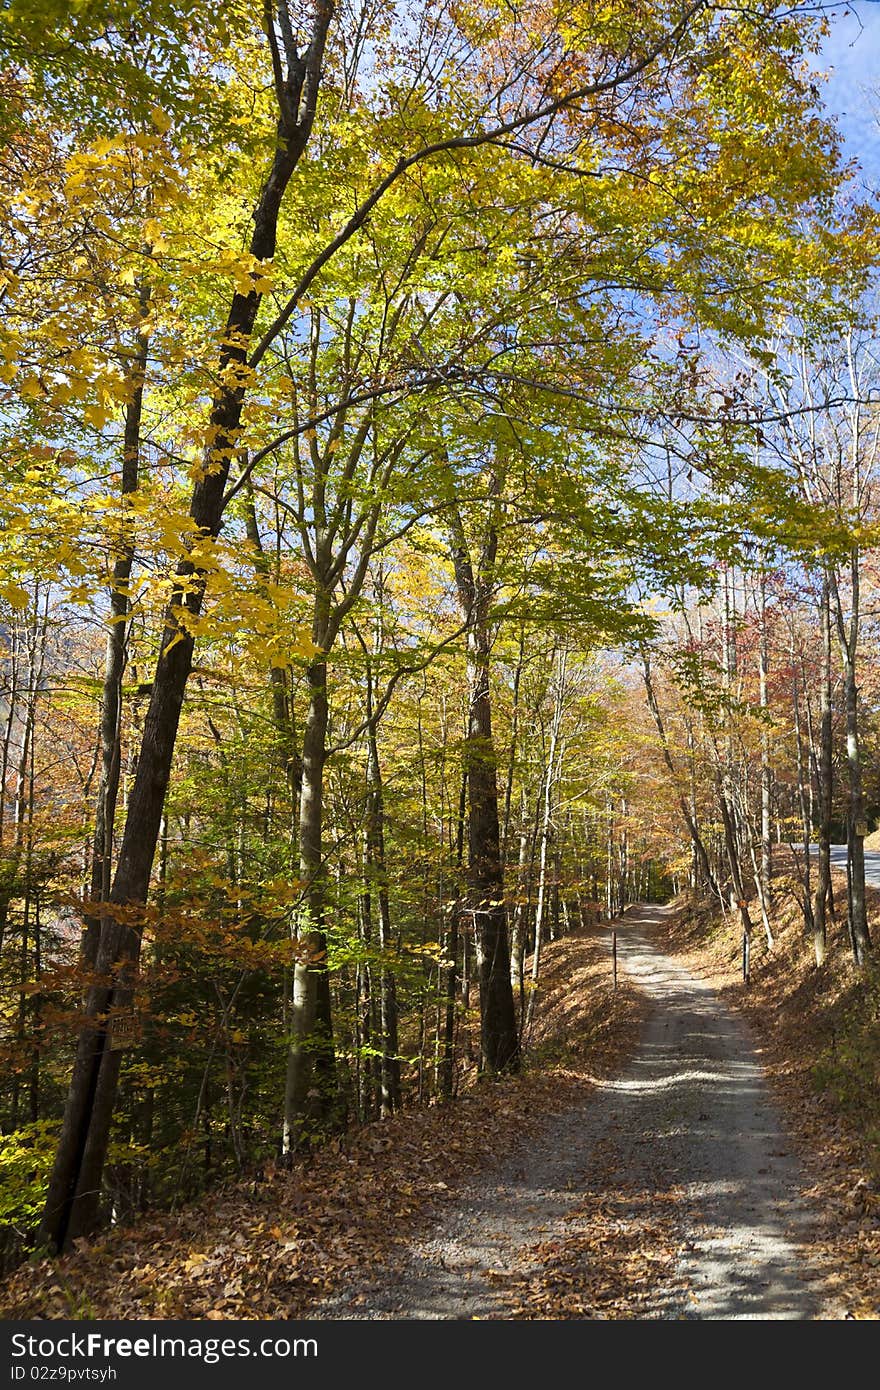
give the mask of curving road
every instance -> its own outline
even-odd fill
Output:
[[[434,1230],[408,1249],[393,1266],[375,1271],[337,1296],[317,1315],[329,1318],[450,1319],[508,1317],[499,1270],[527,1280],[540,1276],[548,1247],[577,1233],[578,1211],[614,1209],[647,1226],[674,1209],[679,1268],[664,1284],[635,1292],[627,1316],[639,1319],[809,1319],[821,1315],[805,1257],[807,1217],[798,1200],[799,1170],[778,1114],[769,1097],[761,1064],[745,1027],[710,988],[657,946],[664,908],[631,909],[619,927],[619,961],[654,1003],[636,1056],[621,1076],[607,1083],[573,1111],[550,1119],[539,1138],[506,1158],[501,1172],[470,1182]]]

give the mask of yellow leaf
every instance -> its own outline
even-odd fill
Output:
[[[103,406],[95,404],[89,404],[85,409],[83,413],[85,422],[93,425],[98,429],[102,429],[105,425],[110,414]]]
[[[0,595],[4,598],[15,608],[26,608],[30,601],[30,596],[27,590],[17,584],[8,582],[0,582]]]
[[[38,377],[33,374],[24,380],[20,388],[20,395],[25,400],[34,400],[40,398],[42,391],[41,385]]]

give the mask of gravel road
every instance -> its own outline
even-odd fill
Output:
[[[575,1109],[549,1119],[539,1136],[505,1157],[499,1171],[469,1183],[434,1227],[395,1262],[335,1296],[317,1315],[326,1318],[465,1319],[511,1317],[504,1278],[539,1278],[548,1248],[577,1234],[582,1212],[610,1206],[637,1222],[673,1215],[676,1261],[673,1277],[639,1282],[623,1315],[638,1319],[807,1319],[821,1316],[802,1247],[808,1217],[796,1198],[799,1172],[747,1031],[709,987],[660,950],[663,908],[633,908],[619,925],[619,961],[651,999],[652,1007],[636,1056],[621,1076],[604,1084]]]

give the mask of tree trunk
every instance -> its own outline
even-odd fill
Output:
[[[104,919],[95,962],[98,980],[89,993],[38,1242],[59,1252],[76,1236],[90,1232],[98,1222],[102,1181],[122,1053],[109,1045],[112,1015],[131,1010],[141,937],[136,912]],[[146,902],[186,685],[191,670],[194,644],[190,623],[201,611],[207,575],[194,562],[185,560],[178,571],[182,583],[169,602],[134,781],[131,791],[116,873],[108,901],[115,906],[138,909]],[[233,295],[217,366],[218,388],[207,425],[210,444],[192,494],[190,516],[198,532],[212,539],[219,535],[230,462],[236,448],[246,389],[247,354],[261,298],[257,290]],[[260,262],[274,258],[281,200],[310,135],[315,113],[326,37],[332,14],[331,6],[320,3],[313,18],[310,47],[288,71],[278,123],[276,151],[255,212],[249,251]]]
[[[488,674],[488,634],[481,633],[476,644],[479,655],[471,664],[471,700],[466,752],[469,798],[468,845],[469,851],[469,883],[473,910],[476,915],[480,952],[481,1045],[483,1066],[492,1073],[516,1068],[520,1059],[512,989],[503,883],[501,874],[498,805]]]
[[[525,657],[525,626],[521,623],[519,634],[518,656],[514,674],[512,701],[511,727],[507,769],[505,783],[504,807],[502,841],[502,872],[506,877],[508,864],[512,797],[518,747],[520,703],[520,693]]]
[[[771,817],[772,772],[770,754],[770,731],[767,724],[763,722],[761,737],[761,867],[760,871],[762,912],[766,919],[765,928],[768,934],[768,944],[772,946],[772,933],[769,923],[769,916],[772,909],[772,852]],[[766,575],[762,569],[760,581],[759,697],[761,710],[766,716],[769,708],[768,692],[769,652],[766,605]]]
[[[525,920],[526,912],[526,886],[527,870],[531,837],[531,828],[527,821],[527,804],[525,788],[521,791],[520,824],[516,884],[516,899],[512,916],[511,941],[511,977],[512,987],[522,991],[523,968],[526,928]]]
[[[864,846],[865,831],[858,715],[858,693],[854,659],[845,662],[844,683],[846,722],[847,765],[849,777],[848,833],[850,877],[850,924],[852,951],[856,964],[863,965],[871,944],[867,918]]]
[[[362,838],[363,859],[360,865],[360,888],[357,911],[359,946],[359,956],[355,971],[355,1005],[354,1020],[356,1113],[359,1122],[363,1123],[375,1118],[373,1103],[375,1092],[373,1081],[373,1061],[371,1049],[375,1011],[374,1005],[372,971],[369,964],[369,953],[372,937],[372,867],[369,843],[365,832]]]
[[[813,939],[816,964],[821,965],[825,959],[827,936],[827,909],[831,879],[830,844],[833,799],[833,740],[830,601],[827,571],[823,576],[820,604],[820,622],[822,650],[820,701],[819,755],[816,770],[817,798],[819,807],[817,883],[813,907]]]
[[[829,570],[829,581],[835,604],[839,641],[844,669],[844,692],[846,719],[846,741],[849,794],[847,823],[849,928],[853,955],[856,965],[862,965],[871,946],[867,917],[865,880],[864,841],[865,831],[859,729],[857,672],[856,667],[860,616],[859,567],[859,552],[854,550],[851,559],[852,611],[849,623],[845,622],[839,585],[834,570]]]
[[[564,704],[564,689],[567,665],[567,652],[563,651],[559,657],[554,706],[544,784],[543,808],[539,854],[539,870],[538,893],[535,916],[534,946],[532,962],[531,983],[525,1025],[526,1038],[530,1035],[536,1005],[547,891],[547,874],[548,852],[552,828],[553,806],[553,788],[556,775],[557,753],[559,748]]]
[[[82,961],[87,970],[95,967],[105,910],[96,905],[108,903],[111,885],[114,830],[121,769],[121,719],[122,687],[126,658],[126,622],[129,610],[128,587],[135,555],[128,535],[123,535],[114,565],[110,599],[111,616],[107,634],[100,723],[100,772],[97,796],[91,872],[90,907],[85,919],[86,928],[82,939]],[[129,378],[132,395],[125,410],[121,491],[124,522],[126,501],[138,488],[142,411],[148,347],[148,336],[142,331],[137,334],[135,353]],[[142,288],[140,300],[141,317],[146,313],[149,300],[148,290]]]
[[[805,784],[806,779],[803,754],[803,744],[800,711],[800,697],[796,669],[794,645],[794,633],[792,628],[791,651],[791,659],[793,688],[796,782],[801,823],[804,857],[803,912],[806,931],[811,936],[814,930],[811,879],[812,871],[810,849],[811,831]]]
[[[398,1012],[395,976],[389,959],[392,947],[392,930],[385,847],[384,790],[378,748],[376,723],[372,706],[372,678],[368,671],[368,750],[367,773],[368,797],[367,831],[376,886],[381,962],[379,1007],[381,1039],[380,1078],[380,1114],[385,1119],[401,1107],[401,1084],[398,1030]]]
[[[742,876],[735,829],[730,807],[719,776],[717,786],[719,805],[721,812],[725,847],[731,879],[731,907],[736,909],[739,918],[747,960],[749,946],[753,928],[748,908]],[[746,982],[749,980],[747,967],[744,971]]]
[[[467,775],[463,772],[461,780],[456,825],[456,899],[452,909],[447,947],[449,962],[447,967],[443,1051],[439,1079],[439,1090],[442,1098],[451,1099],[454,1092],[454,1075],[457,969],[459,940],[460,898],[459,890],[463,860],[464,826],[467,802]],[[462,968],[467,969],[466,956]]]
[[[464,755],[469,790],[468,847],[468,868],[470,911],[475,916],[479,954],[482,1067],[493,1073],[519,1067],[519,1044],[510,974],[510,961],[501,856],[496,757],[493,743],[489,676],[490,654],[489,610],[497,534],[491,522],[487,527],[480,567],[475,577],[460,516],[453,512],[452,548],[459,599],[467,620],[467,648],[470,697]]]
[[[325,899],[325,869],[323,861],[323,789],[328,713],[326,661],[319,659],[308,666],[309,707],[304,731],[299,835],[301,876],[306,887],[297,933],[285,1098],[283,1149],[285,1155],[316,1140],[334,1117],[337,1095],[326,937],[324,929]]]

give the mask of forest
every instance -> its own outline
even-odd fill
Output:
[[[670,1001],[648,977],[663,952],[695,1018],[709,978],[725,1022],[711,1063],[764,1070],[777,1147],[802,1165],[736,1169],[737,1182],[800,1190],[834,1229],[806,1239],[821,1272],[803,1294],[788,1288],[799,1242],[779,1235],[757,1314],[688,1265],[687,1205],[703,1170],[671,1166],[647,1206],[615,1187],[629,1160],[592,1158],[603,1192],[500,1294],[421,1308],[417,1265],[406,1265],[398,1317],[677,1317],[674,1289],[690,1278],[701,1317],[880,1315],[880,773],[880,210],[876,167],[854,154],[827,99],[822,48],[839,19],[830,6],[666,0],[228,0],[8,0],[0,17],[0,1268],[6,1317],[343,1317],[339,1279],[366,1278],[357,1306],[387,1308],[365,1274],[382,1242],[418,1240],[422,1215],[471,1192],[519,1145],[557,1165],[577,1123],[597,1155],[633,1110],[601,1087],[626,1071]],[[736,1101],[717,1075],[693,1114]],[[240,1274],[270,1241],[276,1273]],[[696,1058],[690,1024],[670,1076]]]

